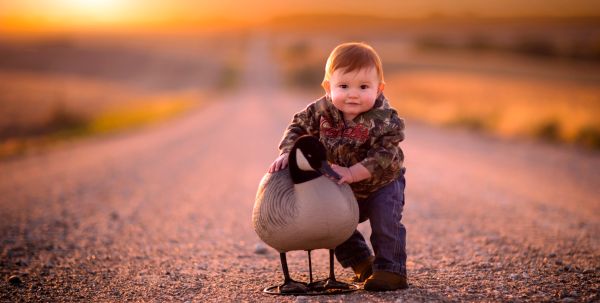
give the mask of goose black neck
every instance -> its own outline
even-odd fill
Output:
[[[298,184],[313,180],[321,176],[322,174],[318,172],[314,171],[305,171],[300,169],[297,164],[296,158],[297,152],[297,148],[293,148],[289,155],[288,162],[288,166],[291,178],[294,184]]]

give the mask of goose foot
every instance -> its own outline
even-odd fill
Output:
[[[301,294],[306,293],[310,290],[309,289],[305,283],[299,282],[292,280],[287,281],[278,287],[280,293],[285,294]]]
[[[336,279],[330,279],[330,278],[326,280],[325,283],[324,287],[327,289],[350,289],[351,287],[351,285],[350,284],[335,280]]]
[[[334,279],[329,278],[324,280],[314,282],[314,283],[309,284],[309,288],[312,290],[318,291],[331,290],[343,290],[354,289],[354,286],[350,284],[338,281]]]

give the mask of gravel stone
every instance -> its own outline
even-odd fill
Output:
[[[9,277],[8,280],[9,283],[14,286],[20,286],[24,283],[23,282],[20,277],[16,275],[13,275]]]
[[[268,253],[269,248],[264,244],[262,243],[257,243],[255,246],[254,253],[257,254],[263,255]]]

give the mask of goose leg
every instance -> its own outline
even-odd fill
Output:
[[[306,293],[308,290],[307,286],[303,283],[295,281],[290,277],[287,262],[286,253],[280,253],[280,257],[283,271],[284,275],[284,282],[279,288],[280,293]]]
[[[334,250],[330,248],[330,273],[329,277],[326,281],[324,287],[327,289],[348,289],[352,286],[348,284],[343,282],[341,282],[336,280],[334,270]]]
[[[306,251],[308,252],[309,271],[309,285],[313,283],[312,267],[311,258],[311,250]]]

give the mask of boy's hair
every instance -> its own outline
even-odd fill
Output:
[[[328,81],[335,70],[343,68],[345,73],[364,68],[370,68],[375,67],[380,83],[384,84],[383,70],[381,61],[375,50],[369,45],[363,42],[350,42],[341,44],[334,48],[328,57],[325,69],[325,74],[323,82]]]

